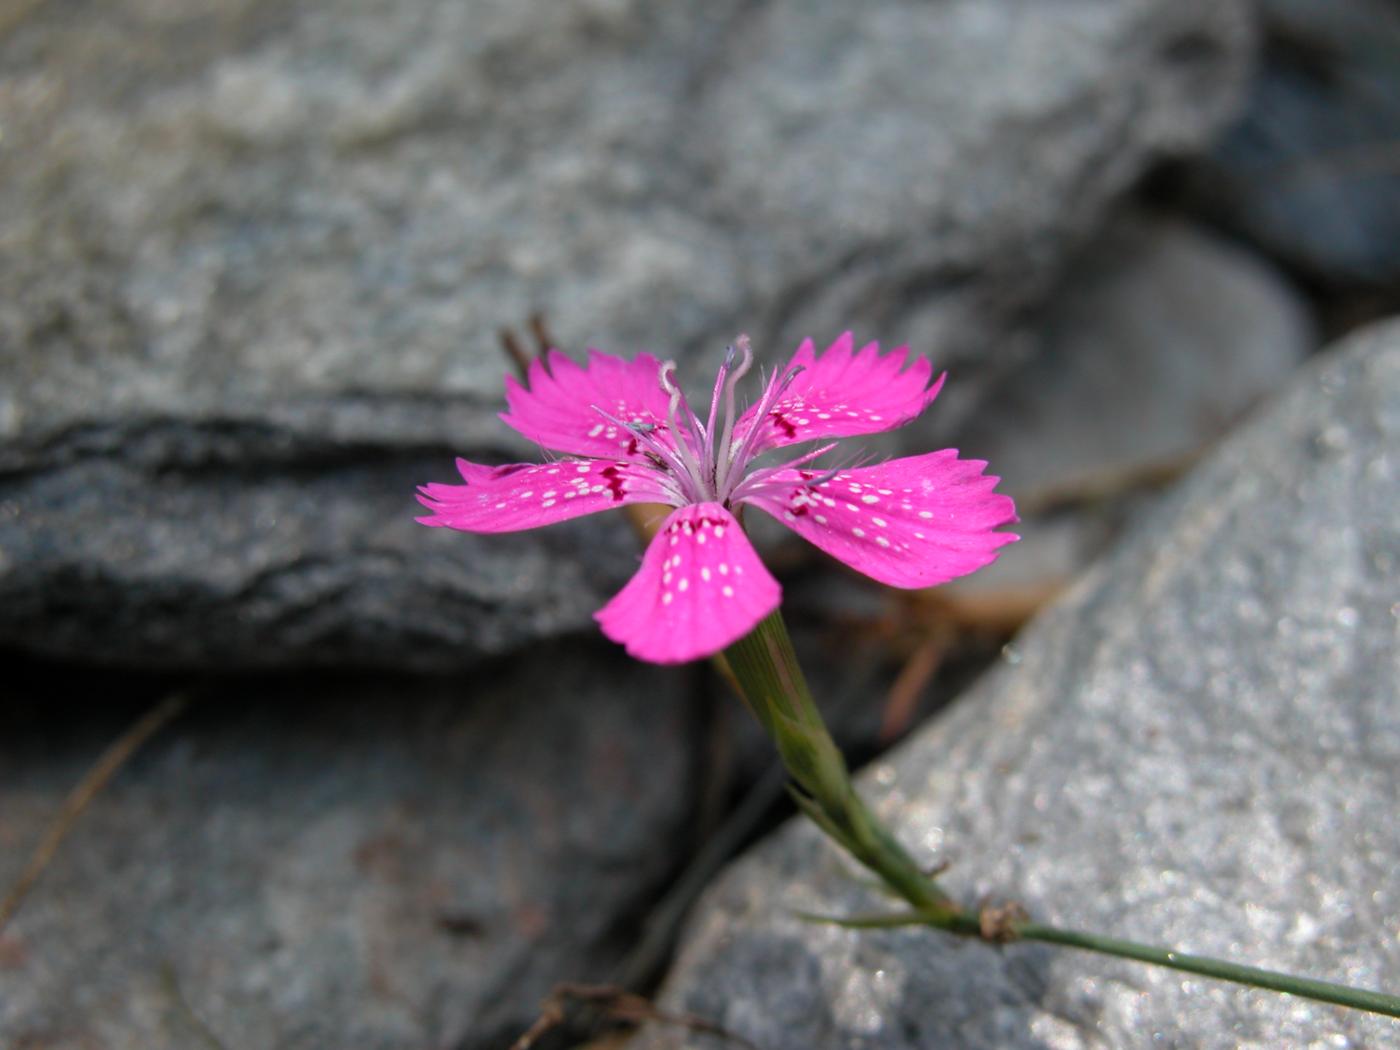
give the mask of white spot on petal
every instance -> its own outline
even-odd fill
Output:
[[[870,504],[875,504],[879,502],[879,497],[872,494],[868,494],[861,497],[863,503]]]
[[[662,604],[670,604],[673,599],[673,594],[670,592],[665,592],[662,597]]]
[[[875,542],[883,548],[887,548],[890,546],[890,542],[885,536],[877,536]]]
[[[711,573],[709,567],[701,567],[701,579],[707,582],[711,579]]]
[[[852,534],[858,538],[863,538],[865,534],[864,530],[858,527],[852,528]]]
[[[932,513],[926,510],[918,512],[918,516],[923,519],[929,519],[933,517]]]
[[[682,592],[687,591],[689,584],[689,578],[682,578],[677,585],[677,589]]]
[[[734,594],[733,588],[726,584],[722,589],[723,596],[727,598],[732,598]]]

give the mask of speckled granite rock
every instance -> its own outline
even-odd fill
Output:
[[[1200,149],[1242,96],[1250,36],[1243,0],[1120,0],[1047,4],[806,3],[655,5],[638,0],[331,3],[238,0],[177,5],[128,0],[87,11],[41,3],[7,16],[0,44],[0,453],[0,640],[96,660],[176,664],[461,663],[575,626],[626,576],[625,558],[581,570],[542,538],[490,547],[509,573],[467,540],[404,540],[409,481],[451,474],[450,453],[520,455],[493,427],[502,363],[495,332],[540,308],[565,346],[674,352],[687,368],[743,325],[774,360],[801,337],[855,329],[935,351],[961,375],[933,425],[951,429],[975,402],[980,378],[1016,354],[997,334],[1048,287],[1066,254],[1095,228],[1107,206],[1158,156]],[[579,525],[580,548],[603,534]]]
[[[1043,920],[1394,990],[1400,967],[1400,691],[1400,606],[1395,585],[1400,554],[1400,323],[1361,333],[1304,373],[1282,400],[1236,435],[1162,504],[1155,517],[1028,630],[1012,655],[937,722],[864,776],[864,786],[921,859],[952,862],[945,883],[960,899],[1014,895]],[[1396,1022],[1099,957],[1024,944],[999,949],[920,931],[860,933],[799,923],[790,908],[846,915],[882,906],[812,829],[794,824],[736,865],[707,899],[667,987],[664,1003],[698,1012],[770,1050],[817,1047],[888,1048],[1385,1046],[1397,1038]],[[638,1042],[647,1048],[714,1045],[667,1029]]]
[[[627,929],[676,860],[667,845],[684,832],[691,808],[690,711],[672,673],[645,667],[590,647],[547,647],[523,668],[480,679],[243,682],[201,702],[153,740],[86,813],[43,880],[0,938],[0,1046],[36,1050],[179,1050],[207,1046],[308,1050],[499,1050],[534,1020],[540,1000],[557,980],[606,980],[631,939]],[[96,696],[87,704],[45,691],[27,701],[10,691],[0,716],[0,884],[9,887],[71,784],[133,715]]]

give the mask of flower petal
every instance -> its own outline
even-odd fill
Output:
[[[780,603],[781,589],[758,557],[734,516],[717,502],[683,506],[670,515],[647,548],[640,569],[627,584],[596,616],[605,634],[637,658],[658,663],[678,663],[710,655],[745,635]]]
[[[637,453],[636,441],[630,434],[600,414],[599,410],[625,422],[643,422],[665,429],[669,399],[659,385],[660,361],[644,353],[629,361],[591,349],[587,366],[581,366],[557,350],[551,350],[545,359],[532,362],[525,386],[512,378],[506,379],[506,394],[509,411],[501,415],[502,420],[529,439],[548,449],[584,456],[633,458]]]
[[[631,463],[611,460],[564,460],[543,464],[511,464],[492,468],[458,459],[457,464],[466,485],[430,484],[420,487],[419,501],[434,513],[416,520],[428,526],[442,526],[478,533],[512,532],[542,526],[630,503],[647,502],[673,502],[673,496],[660,490],[656,474]]]
[[[824,476],[810,469],[784,471],[758,494],[744,499],[778,519],[810,542],[851,567],[883,583],[900,588],[931,587],[971,572],[995,560],[997,549],[1018,537],[993,530],[1017,519],[1011,498],[992,492],[999,479],[982,473],[984,461],[959,459],[951,449],[840,472],[812,487],[810,480]]]
[[[936,397],[945,377],[941,376],[929,386],[933,368],[927,358],[917,357],[907,369],[908,347],[901,347],[881,356],[878,343],[871,342],[855,352],[852,333],[844,334],[818,357],[810,339],[803,342],[786,368],[774,376],[773,383],[797,366],[803,369],[765,414],[754,448],[756,452],[804,441],[881,432],[903,426],[918,416]],[[759,405],[755,404],[743,415],[736,429],[740,438],[753,426]]]

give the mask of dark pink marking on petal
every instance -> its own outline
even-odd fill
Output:
[[[635,502],[671,502],[671,498],[657,489],[654,473],[623,462],[566,460],[543,464],[511,464],[495,468],[458,460],[458,468],[467,484],[430,484],[420,487],[419,501],[433,513],[418,519],[422,524],[482,533],[510,532],[533,528]]]
[[[811,339],[803,342],[786,368],[774,376],[774,383],[795,367],[803,368],[760,422],[755,451],[759,451],[805,441],[880,432],[901,427],[917,417],[935,398],[944,380],[941,376],[930,385],[932,367],[926,358],[918,357],[906,368],[908,348],[903,346],[882,355],[878,343],[869,343],[856,352],[851,333],[845,333],[820,355],[816,355]],[[755,425],[756,405],[746,412],[735,429],[741,437]]]
[[[901,588],[931,587],[974,571],[996,559],[998,548],[1017,539],[1015,535],[993,530],[1017,520],[1012,499],[993,491],[999,478],[983,474],[984,461],[958,459],[956,450],[946,450],[841,472],[814,487],[809,484],[811,471],[788,471],[773,478],[774,487],[744,501],[762,509],[835,558],[882,583]]]
[[[596,408],[624,422],[640,422],[664,428],[667,420],[668,398],[659,385],[660,361],[644,353],[629,361],[591,349],[586,367],[579,365],[558,350],[551,350],[544,361],[536,360],[529,369],[526,386],[511,378],[506,379],[506,394],[509,410],[501,415],[502,420],[527,438],[549,449],[583,456],[636,458],[638,445],[630,433],[599,413]]]
[[[596,616],[606,636],[626,646],[632,656],[655,663],[678,663],[709,656],[744,636],[779,604],[782,590],[764,566],[733,515],[717,502],[683,506],[671,514],[648,546],[639,571]]]

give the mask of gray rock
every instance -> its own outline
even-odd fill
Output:
[[[1047,289],[1065,255],[1095,227],[1105,208],[1157,157],[1200,149],[1242,96],[1250,33],[1242,0],[1123,0],[1054,4],[779,3],[660,7],[636,0],[419,2],[362,7],[253,0],[179,7],[125,0],[90,13],[44,4],[15,16],[0,45],[0,438],[0,640],[96,659],[220,665],[333,659],[377,663],[464,661],[579,624],[626,574],[616,558],[584,573],[545,539],[488,548],[525,571],[507,576],[471,541],[404,539],[385,515],[408,481],[450,475],[449,453],[519,455],[526,450],[486,431],[501,381],[495,330],[542,308],[565,346],[672,352],[696,375],[701,354],[746,327],[772,361],[802,337],[855,329],[911,342],[964,367],[935,424],[949,430],[974,406],[980,379],[1012,356],[994,336]],[[333,438],[302,418],[354,420]]]
[[[456,477],[448,450],[422,433],[463,407],[463,400],[381,399],[269,405],[262,414],[192,423],[170,418],[77,428],[32,451],[33,461],[0,482],[0,637],[46,653],[122,665],[276,667],[293,662],[429,668],[463,666],[537,639],[592,628],[591,613],[635,565],[635,540],[620,516],[608,515],[560,528],[516,536],[477,536],[423,528],[415,522],[414,488],[426,480]],[[353,423],[365,415],[397,429],[394,441],[360,440]],[[478,421],[459,430],[486,431],[479,403],[468,403]],[[506,429],[490,415],[491,430]]]
[[[1233,438],[1159,506],[1156,516],[1031,627],[998,668],[911,743],[864,774],[864,787],[921,861],[952,861],[945,885],[969,904],[988,894],[1019,899],[1041,920],[1391,991],[1400,968],[1400,828],[1393,815],[1400,784],[1400,612],[1395,585],[1400,549],[1400,323],[1359,334],[1302,376],[1284,399]],[[1102,957],[1026,944],[995,948],[926,931],[860,933],[800,922],[792,909],[839,915],[888,908],[809,826],[794,824],[736,865],[702,906],[663,1000],[696,1011],[765,1047],[1094,1047],[1383,1046],[1394,1040],[1395,1022]],[[703,1045],[672,1030],[657,1030],[641,1046]]]
[[[0,1046],[174,1050],[198,1046],[390,1050],[500,1048],[525,1029],[555,981],[607,980],[631,939],[627,927],[667,877],[693,805],[689,735],[694,715],[673,673],[637,665],[594,647],[544,648],[528,666],[489,679],[319,681],[231,685],[180,716],[98,798],[0,940]],[[28,701],[12,693],[0,714],[0,887],[8,888],[72,783],[133,714],[99,701],[66,718],[47,688]]]
[[[1264,261],[1191,225],[1139,216],[1118,223],[1065,275],[1060,292],[1033,325],[1031,357],[991,389],[985,404],[958,437],[963,453],[988,460],[1021,510],[1023,539],[987,570],[957,583],[952,590],[966,593],[1064,583],[1102,553],[1124,519],[1124,498],[1181,469],[1243,417],[1247,410],[1282,386],[1317,343],[1312,317],[1298,294]]]
[[[1212,215],[1316,280],[1331,286],[1392,285],[1400,278],[1400,168],[1394,145],[1400,137],[1400,71],[1394,57],[1400,46],[1400,14],[1389,0],[1261,0],[1264,31],[1263,61],[1244,116],[1198,169],[1200,200]]]

